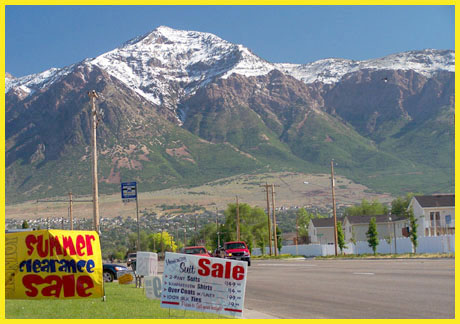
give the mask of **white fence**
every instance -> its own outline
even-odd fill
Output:
[[[431,237],[418,237],[418,246],[416,250],[417,253],[455,253],[455,235],[441,235],[443,236]],[[293,245],[283,246],[281,250],[281,254],[285,254],[309,256],[318,256],[335,255],[335,249],[334,245],[316,244],[309,244],[307,245]],[[379,253],[386,254],[390,253],[395,254],[409,253],[413,253],[412,244],[410,238],[397,238],[396,241],[387,242],[386,240],[380,240],[376,252]],[[372,254],[373,250],[369,246],[367,241],[360,241],[355,244],[351,243],[347,243],[347,247],[342,251],[346,254]],[[253,256],[261,255],[261,250],[255,247],[252,251]],[[268,247],[265,248],[266,254],[270,253]],[[340,254],[340,249],[337,250]]]

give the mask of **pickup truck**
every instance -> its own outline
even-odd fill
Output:
[[[250,257],[250,253],[247,246],[245,242],[241,241],[234,241],[232,242],[225,242],[223,246],[224,254],[224,258],[231,259],[247,261],[249,267],[251,263]]]

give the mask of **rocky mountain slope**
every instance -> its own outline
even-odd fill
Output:
[[[101,95],[96,105],[106,113],[98,128],[101,191],[106,193],[118,191],[120,181],[138,180],[143,191],[182,185],[195,185],[234,174],[272,170],[325,171],[332,157],[338,162],[337,171],[376,190],[398,193],[410,190],[428,192],[453,190],[454,116],[454,69],[455,55],[453,51],[427,50],[406,52],[366,61],[327,59],[304,65],[266,62],[243,46],[230,43],[212,34],[177,30],[162,26],[152,32],[129,41],[119,48],[92,59],[88,59],[67,67],[18,78],[6,75],[6,139],[7,201],[11,202],[73,192],[90,193],[89,116],[88,91],[94,89]]]

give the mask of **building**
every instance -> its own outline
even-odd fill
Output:
[[[330,218],[314,218],[310,219],[308,230],[309,235],[311,243],[316,244],[335,244],[334,231],[334,218],[332,217]],[[337,222],[342,222],[342,228],[343,226],[343,218],[337,218]]]
[[[413,208],[414,214],[417,220],[418,225],[418,232],[420,236],[437,236],[447,234],[455,234],[455,194],[446,194],[442,195],[413,196],[408,208]]]
[[[345,240],[347,242],[367,241],[367,236],[366,234],[369,228],[369,224],[372,217],[376,217],[376,225],[379,239],[390,239],[406,236],[407,231],[406,229],[409,223],[408,219],[403,217],[399,217],[395,215],[360,215],[358,216],[346,216],[343,223]]]
[[[297,234],[296,232],[288,232],[286,233],[282,233],[282,239],[283,245],[292,245],[296,244]]]

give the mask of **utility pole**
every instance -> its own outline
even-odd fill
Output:
[[[220,246],[220,234],[219,230],[218,215],[218,210],[216,206],[216,227],[217,231],[216,232],[218,240],[217,245],[218,249]]]
[[[70,229],[73,230],[73,203],[82,203],[93,202],[93,200],[73,200],[73,198],[72,193],[69,193],[69,202],[68,213],[70,224]],[[37,200],[36,203],[55,203],[66,202],[66,200]]]
[[[273,222],[274,240],[274,248],[275,256],[278,256],[278,252],[277,233],[277,227],[275,209],[275,200],[274,196],[275,192],[275,185],[273,184],[271,185],[272,195],[272,203],[273,213],[272,211],[273,217]]]
[[[299,232],[298,217],[298,215],[296,215],[296,255],[298,255],[298,248]]]
[[[135,197],[136,203],[136,210],[137,228],[137,251],[141,251],[140,242],[140,229],[139,216],[138,199],[139,195],[139,191],[136,183],[135,189],[136,191],[136,199]]]
[[[240,225],[239,208],[239,202],[237,194],[236,196],[236,217],[237,217],[236,221],[237,237],[237,241],[241,240],[240,239]]]
[[[196,247],[197,244],[198,235],[197,230],[197,216],[195,213],[195,228],[194,239],[194,243]]]
[[[395,227],[396,223],[395,225],[395,221],[394,219],[393,224],[394,236],[394,240],[395,254],[397,254],[397,244],[396,231]]]
[[[91,112],[92,136],[92,166],[93,198],[93,229],[100,235],[99,215],[98,196],[97,159],[97,151],[96,132],[98,120],[95,104],[95,100],[98,96],[95,90],[93,90],[87,93],[91,99],[92,108]]]
[[[178,227],[176,222],[175,228],[175,232],[176,232],[175,238],[174,238],[177,243],[177,247],[179,243],[180,238],[179,240],[178,231]]]
[[[72,192],[69,192],[69,210],[70,226],[70,230],[73,230],[73,223],[74,225],[73,218],[73,205]]]
[[[336,210],[335,195],[334,186],[335,188],[334,173],[333,164],[334,160],[332,158],[331,163],[331,178],[332,198],[333,207],[334,227],[334,234],[335,252],[335,256],[339,255],[338,254],[337,247],[337,239],[338,241],[337,234],[337,225]]]
[[[164,254],[164,250],[163,237],[163,229],[161,229],[161,249],[162,255]]]
[[[390,255],[391,253],[391,234],[390,223],[392,219],[391,216],[391,211],[388,215],[388,224],[387,222],[388,227],[389,243]]]
[[[184,247],[186,247],[186,228],[184,228]]]
[[[272,254],[272,246],[271,242],[272,238],[271,233],[271,229],[270,210],[269,195],[268,188],[269,186],[267,182],[265,185],[261,185],[260,187],[265,187],[267,204],[268,225],[268,237],[269,251],[270,257]]]

